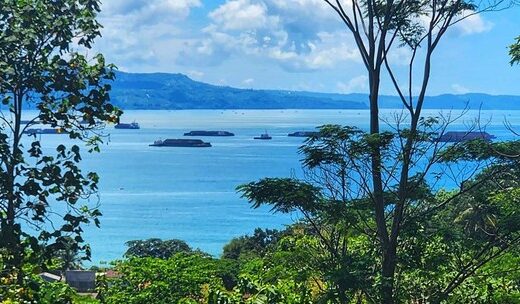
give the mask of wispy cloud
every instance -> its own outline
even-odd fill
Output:
[[[465,94],[470,92],[470,90],[466,87],[459,84],[452,84],[451,88],[453,92],[453,93],[458,94]]]
[[[180,49],[184,45],[181,37],[182,29],[175,25],[189,17],[192,9],[203,4],[198,0],[156,0],[152,1],[140,0],[108,0],[102,2],[102,12],[98,18],[103,25],[102,38],[96,43],[96,49],[106,54],[123,69],[136,69],[141,70],[147,66],[154,69],[174,59],[175,54],[171,51]]]
[[[468,35],[477,34],[490,31],[494,25],[493,23],[485,20],[482,16],[477,14],[473,14],[473,12],[469,11],[465,13],[467,17],[455,25],[456,29],[458,30],[460,34],[464,35]]]
[[[248,79],[244,79],[242,82],[242,84],[247,85],[245,86],[249,86],[253,84],[255,80],[252,78],[246,78]]]
[[[368,89],[368,77],[364,75],[360,75],[351,79],[347,82],[338,82],[337,85],[339,92],[346,93],[365,93]]]
[[[180,63],[193,62],[217,65],[232,55],[239,56],[248,56],[265,59],[275,63],[289,71],[308,71],[331,68],[338,62],[351,60],[359,62],[359,57],[352,41],[344,32],[343,25],[332,14],[324,2],[320,0],[295,0],[290,2],[277,0],[229,0],[208,14],[212,23],[204,29],[205,37],[200,40],[189,43],[188,48],[183,51],[179,59]]]

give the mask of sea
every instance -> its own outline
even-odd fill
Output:
[[[222,252],[223,246],[235,237],[251,233],[257,228],[279,229],[300,219],[298,214],[274,214],[267,206],[255,210],[236,190],[236,186],[266,177],[303,177],[298,149],[303,144],[304,138],[288,137],[288,133],[296,131],[313,131],[318,126],[325,124],[335,124],[356,126],[364,130],[368,130],[369,110],[168,110],[152,111],[130,110],[124,112],[121,122],[139,122],[140,130],[119,130],[109,126],[103,131],[106,135],[99,154],[83,152],[82,170],[96,172],[100,175],[99,194],[91,203],[98,204],[102,213],[100,229],[92,225],[85,227],[84,239],[90,244],[92,251],[91,265],[102,265],[122,258],[126,248],[125,242],[149,238],[178,239],[186,241],[189,245],[218,257]],[[488,132],[497,136],[498,140],[514,139],[515,135],[505,126],[509,124],[518,131],[520,127],[520,111],[468,111],[450,126],[451,130],[466,130],[477,117]],[[183,134],[192,130],[223,130],[235,133],[235,137],[200,137],[212,144],[210,148],[149,147],[156,139],[183,138]],[[51,149],[62,143],[70,146],[73,141],[62,135],[41,135],[41,141],[45,149]],[[384,109],[380,114],[386,128],[390,126],[401,110]],[[460,115],[463,111],[425,110],[422,116]],[[274,138],[266,141],[252,139],[265,131]]]

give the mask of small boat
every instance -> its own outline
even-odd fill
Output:
[[[60,128],[52,129],[47,129],[37,128],[35,129],[28,129],[23,132],[25,134],[32,135],[51,134],[67,134],[65,131]]]
[[[266,132],[260,135],[261,136],[254,137],[254,139],[263,140],[271,140],[272,138],[267,132],[266,130]]]
[[[487,141],[491,141],[497,137],[486,132],[476,132],[454,131],[450,131],[443,134],[438,138],[437,137],[437,141],[442,142],[463,142],[477,139],[481,139]]]
[[[157,140],[152,144],[148,145],[150,146],[163,147],[212,147],[211,143],[202,141],[203,140],[197,139],[167,139],[163,140]]]
[[[183,134],[185,135],[183,136],[235,136],[235,134],[227,131],[191,131]]]
[[[308,137],[315,136],[319,134],[319,132],[307,131],[296,131],[298,132],[289,133],[288,136],[291,137]]]
[[[137,122],[133,122],[131,123],[119,123],[114,126],[114,128],[119,129],[140,129],[140,127],[138,123]]]

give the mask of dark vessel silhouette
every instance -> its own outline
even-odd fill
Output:
[[[50,134],[68,134],[59,128],[53,129],[47,129],[37,128],[35,129],[28,129],[23,132],[25,134],[31,135]]]
[[[288,136],[293,137],[307,137],[316,136],[320,133],[319,132],[309,131],[295,131],[297,132],[289,133]]]
[[[183,136],[235,136],[235,134],[227,131],[191,131],[183,134],[185,135]]]
[[[163,147],[212,147],[211,143],[202,141],[203,140],[197,139],[167,139],[163,140],[157,140],[152,144],[148,145],[150,146]]]
[[[270,140],[273,138],[266,132],[260,135],[261,136],[254,137],[254,139],[263,140]]]
[[[441,135],[437,140],[437,141],[442,142],[461,142],[473,140],[477,139],[481,139],[487,141],[491,141],[497,137],[486,132],[476,132],[454,131],[450,131]]]
[[[119,123],[114,126],[114,128],[119,129],[140,129],[140,127],[138,123],[137,122],[133,122],[131,123]]]

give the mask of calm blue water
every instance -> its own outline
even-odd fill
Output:
[[[197,110],[193,111],[126,111],[122,121],[127,122],[138,121],[141,126],[141,130],[116,130],[109,127],[110,139],[102,148],[102,153],[84,154],[83,170],[98,172],[101,178],[99,200],[102,213],[101,228],[87,227],[85,237],[92,247],[92,259],[94,264],[121,258],[126,249],[124,243],[129,240],[157,237],[165,239],[176,238],[185,240],[193,247],[198,248],[215,255],[220,255],[222,248],[231,238],[252,232],[254,228],[281,228],[297,219],[296,215],[271,214],[268,209],[252,210],[247,202],[235,192],[235,186],[265,177],[278,177],[301,176],[298,149],[304,139],[287,137],[287,133],[300,130],[312,131],[315,126],[328,123],[355,125],[364,129],[368,128],[368,110],[244,110],[234,111]],[[226,130],[236,133],[235,137],[209,137],[203,138],[214,145],[210,148],[160,148],[147,146],[158,138],[181,138],[184,131],[201,130]],[[487,111],[485,119],[492,118],[487,127],[487,131],[504,140],[513,136],[503,125],[504,117],[517,126],[520,122],[520,111]],[[50,148],[62,142],[69,143],[67,138],[57,135],[44,135],[41,140],[44,146]],[[270,142],[251,139],[266,130],[274,138]],[[465,122],[460,120],[451,129],[464,128]],[[389,118],[394,111],[386,110],[381,116]],[[467,118],[476,117],[477,112],[469,112]],[[434,114],[439,111],[427,111],[425,115]]]

